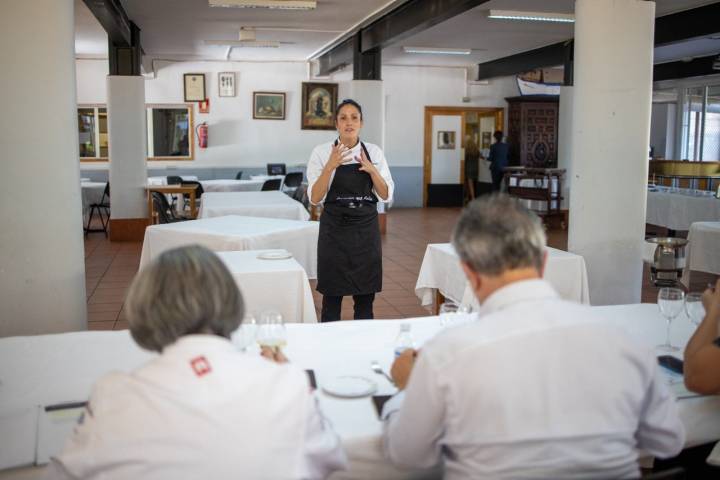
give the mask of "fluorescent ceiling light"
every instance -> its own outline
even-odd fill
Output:
[[[454,55],[469,55],[472,49],[452,48],[420,47],[403,46],[404,53],[427,54]]]
[[[301,0],[208,0],[209,5],[213,7],[255,8],[283,9],[300,10],[311,10],[316,8],[317,1]]]
[[[507,10],[490,10],[488,13],[488,18],[495,19],[520,20],[525,21],[542,21],[547,22],[570,23],[575,22],[574,14],[570,14],[547,12],[517,11]]]

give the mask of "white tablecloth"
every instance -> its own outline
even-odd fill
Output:
[[[285,176],[286,175],[251,175],[250,178],[252,180],[265,182],[265,181],[273,179],[279,179],[284,180]]]
[[[687,231],[693,222],[701,222],[720,221],[720,200],[710,196],[697,196],[686,193],[674,193],[663,191],[648,191],[647,200],[646,223],[660,226],[675,230]]]
[[[154,176],[152,177],[148,177],[147,184],[151,186],[168,185],[167,176]],[[180,175],[181,178],[186,181],[198,181],[198,177],[194,175]]]
[[[213,180],[204,180],[200,182],[205,193],[212,192],[237,192],[260,191],[264,182],[259,180],[246,180],[224,179],[215,179]]]
[[[442,295],[456,302],[477,307],[477,303],[462,270],[458,256],[450,243],[443,244],[428,244],[415,287],[416,294],[421,301],[422,305],[431,305],[433,301],[433,290],[438,289]],[[586,266],[584,260],[581,256],[552,248],[547,248],[548,256],[544,277],[556,290],[562,298],[586,304],[590,304]]]
[[[317,318],[310,286],[306,272],[295,259],[273,260],[259,259],[258,255],[269,252],[277,252],[277,250],[251,250],[252,251],[218,252],[219,256],[230,270],[242,293],[245,304],[245,310],[253,315],[259,320],[261,312],[268,310],[275,310],[281,313],[286,323],[317,323]]]
[[[690,273],[692,270],[706,272],[720,275],[720,222],[694,222],[690,227],[687,239],[689,243],[686,249],[686,267],[683,272],[682,281],[688,287],[690,283]]]
[[[62,402],[86,400],[93,384],[100,376],[112,370],[130,371],[151,358],[152,354],[140,350],[132,341],[127,331],[99,331],[0,339],[0,438],[14,440],[0,449],[0,468],[32,463],[35,457],[37,406],[51,405]],[[288,345],[285,351],[291,361],[303,368],[314,370],[320,389],[317,393],[323,411],[341,437],[350,461],[350,471],[333,474],[332,479],[383,479],[418,478],[417,474],[398,471],[388,464],[381,452],[381,425],[370,398],[344,399],[328,396],[321,391],[324,383],[338,375],[360,375],[378,382],[378,394],[392,394],[395,390],[384,378],[373,373],[369,363],[375,359],[387,370],[393,358],[393,346],[400,322],[392,320],[347,321],[324,324],[288,324]],[[607,317],[607,321],[625,328],[639,342],[654,346],[664,340],[665,322],[654,303],[593,308]],[[688,432],[687,447],[720,439],[720,396],[679,399],[680,416]],[[437,317],[425,317],[420,319],[402,320],[412,325],[412,335],[419,346],[440,329]],[[693,328],[684,313],[673,322],[671,333],[675,344],[684,346]],[[58,438],[49,448],[51,454],[61,449],[62,438]]]
[[[238,215],[252,217],[280,218],[294,220],[309,220],[310,216],[304,205],[280,191],[269,191],[261,192],[223,192],[207,193],[203,195],[198,218],[206,218],[230,215]]]
[[[100,203],[103,195],[106,184],[105,182],[95,182],[81,182],[81,191],[83,215],[88,215],[89,206],[94,203]]]
[[[140,262],[140,269],[166,250],[184,245],[199,244],[217,252],[268,249],[284,249],[289,251],[305,270],[309,278],[316,278],[317,264],[317,244],[319,228],[319,222],[237,216],[225,216],[174,223],[170,224],[154,225],[146,227]]]

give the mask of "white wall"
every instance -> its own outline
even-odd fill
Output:
[[[305,163],[313,147],[334,137],[334,132],[300,130],[301,82],[308,80],[306,63],[274,62],[266,63],[232,62],[187,62],[179,63],[158,62],[157,78],[146,80],[146,103],[183,103],[182,74],[187,73],[206,73],[206,89],[210,99],[210,114],[194,114],[195,125],[206,120],[210,126],[209,149],[195,148],[195,162],[150,162],[149,168],[175,165],[186,167],[243,166],[260,167],[272,160],[290,164]],[[509,77],[493,80],[487,85],[470,85],[467,93],[472,102],[464,104],[461,99],[465,94],[465,69],[451,68],[384,66],[382,73],[386,104],[385,153],[391,166],[422,166],[424,123],[424,106],[506,107],[505,97],[518,95],[515,79]],[[77,60],[78,103],[106,103],[107,60]],[[252,91],[286,91],[286,121],[252,120]],[[217,93],[217,72],[237,71],[237,96],[232,98],[218,98]],[[332,81],[339,83],[339,99],[349,95],[352,72],[348,69],[333,76]]]
[[[654,146],[654,151],[656,156],[661,156],[667,159],[674,159],[674,145],[676,112],[676,104],[672,103],[653,103],[652,108],[650,138],[650,145]]]

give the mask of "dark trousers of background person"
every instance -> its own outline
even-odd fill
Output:
[[[337,321],[341,319],[341,308],[343,296],[333,296],[323,295],[321,314],[321,322]],[[361,295],[353,295],[354,305],[354,319],[373,319],[373,305],[375,293]]]
[[[502,172],[497,172],[491,171],[492,180],[493,186],[493,191],[498,192],[501,190],[503,178],[504,178],[504,173]]]

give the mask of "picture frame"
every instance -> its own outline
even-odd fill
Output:
[[[335,130],[334,113],[337,105],[338,93],[338,83],[324,83],[302,82],[301,130]]]
[[[219,72],[218,75],[218,93],[219,97],[235,97],[235,83],[236,77],[235,72]]]
[[[456,147],[456,141],[455,137],[456,133],[455,131],[438,131],[437,145],[437,149],[443,149],[454,150]]]
[[[274,120],[285,120],[285,116],[286,94],[283,92],[253,92],[253,119]]]
[[[199,73],[187,73],[183,75],[184,91],[184,102],[200,102],[206,100],[205,78],[205,74]]]

